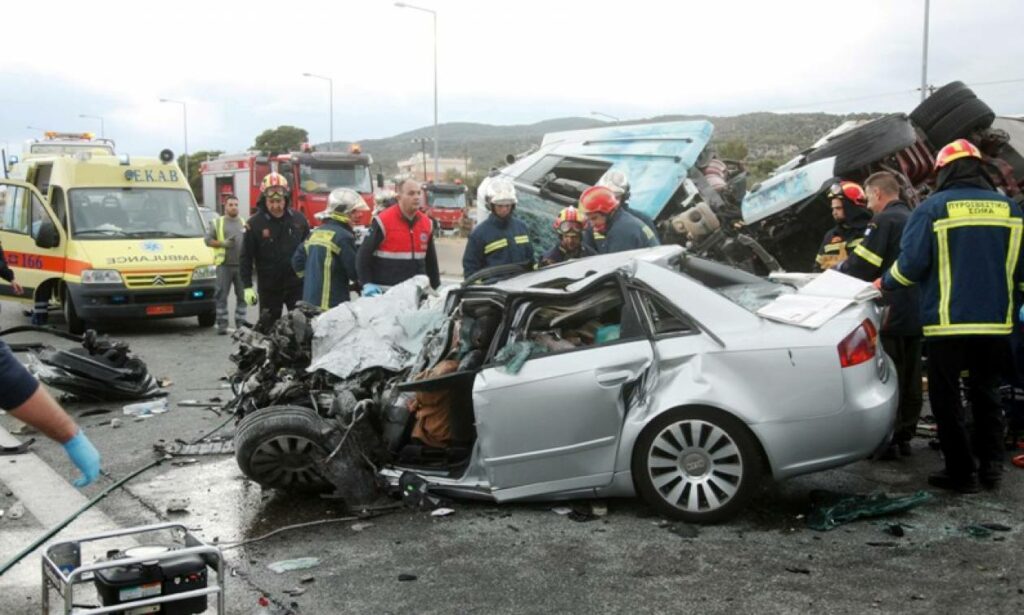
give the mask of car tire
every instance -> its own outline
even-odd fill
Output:
[[[206,312],[200,313],[197,318],[198,318],[198,323],[200,328],[206,328],[213,327],[216,322],[216,312],[212,310]]]
[[[322,433],[324,422],[313,409],[297,406],[271,406],[246,415],[238,424],[234,438],[236,461],[244,475],[265,487],[300,492],[320,492],[328,490],[332,487],[318,467],[318,461],[328,454]]]
[[[905,114],[891,114],[858,127],[836,138],[808,154],[806,158],[807,163],[835,156],[835,173],[839,176],[848,176],[862,169],[914,144],[918,139],[917,131]]]
[[[918,105],[910,114],[910,119],[920,128],[927,133],[935,124],[950,112],[968,100],[977,98],[974,92],[961,81],[954,81],[941,87]]]
[[[991,126],[995,118],[995,113],[984,101],[976,98],[966,101],[950,111],[925,132],[929,140],[936,150],[957,139],[967,137],[971,132]]]
[[[63,310],[69,333],[76,335],[80,335],[84,333],[87,327],[86,322],[78,316],[71,294],[66,292],[64,297],[63,306]]]
[[[750,430],[737,418],[719,410],[701,407],[669,410],[656,418],[641,432],[634,447],[632,457],[632,474],[637,493],[659,513],[667,517],[694,523],[717,523],[735,516],[747,503],[759,487],[764,465],[759,445]]]

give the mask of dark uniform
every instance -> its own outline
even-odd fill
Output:
[[[312,231],[307,241],[294,252],[292,259],[292,265],[297,274],[303,278],[303,301],[326,310],[350,299],[350,284],[357,282],[357,274],[355,265],[356,253],[355,236],[350,226],[348,217],[333,213],[318,227]]]
[[[0,409],[7,411],[17,408],[26,402],[38,390],[39,383],[17,359],[7,344],[0,339]]]
[[[620,208],[622,208],[631,215],[638,219],[652,231],[657,235],[657,228],[654,221],[650,216],[636,209],[630,208],[627,201],[622,201],[620,204]]]
[[[10,283],[14,282],[15,278],[15,272],[10,268],[3,250],[2,244],[0,244],[0,278]],[[13,289],[9,293],[13,295]]]
[[[1016,203],[993,190],[979,187],[987,182],[951,181],[914,210],[904,229],[899,257],[883,277],[883,289],[894,289],[919,284],[923,333],[927,342],[929,395],[945,463],[945,487],[968,490],[977,469],[984,484],[995,485],[1001,476],[1003,457],[1003,416],[998,389],[1000,371],[1010,363],[1009,338],[1013,328],[1015,300],[1023,281],[1020,255],[1023,214]],[[966,430],[959,388],[960,373],[965,369],[969,371],[968,385],[974,422],[971,438]]]
[[[361,285],[372,284],[380,286],[393,286],[417,275],[427,275],[432,287],[437,288],[440,284],[440,272],[433,237],[433,222],[421,212],[415,212],[412,218],[406,218],[399,205],[393,205],[382,211],[372,221],[369,234],[359,248],[356,265]]]
[[[568,253],[560,244],[555,246],[549,250],[541,257],[540,266],[546,266],[563,262],[570,260],[592,256],[597,254],[593,249],[581,243],[579,249],[574,253]]]
[[[908,442],[914,437],[922,406],[921,369],[921,329],[919,311],[919,289],[913,285],[883,292],[883,302],[887,307],[881,330],[881,339],[884,350],[894,360],[899,380],[899,411],[893,442]],[[851,255],[837,269],[842,272],[865,281],[875,281],[895,263],[900,252],[900,243],[905,225],[911,214],[909,207],[903,202],[893,201],[872,219],[864,233],[862,242],[855,246]]]
[[[491,213],[488,218],[478,225],[469,236],[463,257],[463,276],[468,277],[480,270],[491,267],[510,264],[532,264],[534,260],[533,248],[526,224],[511,213],[504,220]]]
[[[303,215],[292,210],[287,203],[282,217],[274,218],[266,209],[265,199],[261,197],[258,203],[257,212],[247,220],[240,260],[240,271],[244,286],[250,289],[253,285],[253,274],[254,268],[257,281],[257,289],[262,321],[264,325],[269,324],[261,314],[267,311],[270,324],[282,315],[282,308],[292,309],[302,296],[302,281],[292,268],[291,259],[296,249],[301,246],[309,231],[308,223]]]
[[[872,215],[871,211],[863,206],[855,205],[843,198],[844,221],[837,223],[835,227],[827,232],[824,237],[815,260],[817,267],[822,271],[832,268],[847,258],[861,242]]]
[[[606,227],[603,233],[597,232],[590,226],[584,231],[583,244],[598,254],[607,254],[660,245],[655,232],[628,211],[617,208],[607,217]]]

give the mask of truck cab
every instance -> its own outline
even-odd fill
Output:
[[[454,183],[428,183],[424,188],[424,197],[427,215],[434,220],[436,229],[446,231],[454,231],[460,228],[467,206],[466,187],[460,182]]]
[[[282,173],[290,171],[286,176],[293,185],[293,196],[292,207],[304,215],[311,226],[320,224],[317,214],[326,210],[329,193],[336,188],[351,188],[362,196],[368,207],[367,211],[355,213],[352,218],[352,226],[369,226],[374,205],[373,188],[370,167],[372,160],[370,156],[355,149],[350,153],[332,152],[304,152],[291,154],[287,165],[281,164]]]
[[[157,159],[81,151],[48,155],[34,154],[13,166],[10,179],[0,180],[0,240],[8,262],[25,292],[17,297],[9,284],[0,281],[0,298],[28,303],[37,302],[60,305],[71,332],[82,333],[88,324],[136,319],[197,316],[200,326],[209,327],[215,323],[213,252],[204,243],[204,226],[192,192],[168,149]]]

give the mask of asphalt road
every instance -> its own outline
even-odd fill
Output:
[[[899,516],[853,522],[826,533],[808,529],[804,523],[812,491],[822,489],[855,493],[910,493],[926,487],[924,477],[939,466],[938,454],[916,439],[914,457],[897,462],[861,462],[842,469],[764,486],[764,493],[739,518],[720,526],[696,528],[695,537],[655,516],[638,500],[608,500],[608,516],[581,523],[551,511],[552,504],[497,505],[456,501],[453,516],[437,517],[405,509],[355,524],[334,501],[269,492],[243,478],[231,456],[198,457],[193,465],[164,464],[141,476],[98,506],[98,514],[61,532],[62,540],[102,529],[176,520],[223,544],[258,537],[286,525],[329,519],[340,521],[292,530],[225,552],[233,573],[227,578],[229,613],[253,613],[258,595],[266,593],[283,613],[355,613],[744,612],[773,613],[954,612],[1015,613],[1024,611],[1024,568],[1020,563],[1024,517],[1024,471],[1010,467],[1002,492],[957,497],[940,494],[931,502]],[[153,443],[198,437],[225,420],[210,411],[177,404],[229,395],[218,379],[230,369],[231,342],[189,319],[126,324],[108,332],[128,342],[155,375],[170,379],[168,413],[137,422],[121,414],[121,404],[67,404],[104,455],[104,469],[115,479],[154,459]],[[0,508],[9,510],[16,499],[33,504],[22,518],[0,517],[0,562],[5,561],[51,525],[60,508],[77,502],[66,480],[75,474],[58,446],[38,440],[30,457],[0,457]],[[39,555],[32,555],[0,579],[0,613],[39,612]],[[312,569],[275,574],[266,564],[299,557],[320,558]],[[1012,529],[982,538],[972,536],[964,527],[978,523],[1002,523]],[[461,254],[456,240],[438,243],[449,275]],[[3,304],[0,329],[25,322],[13,305]],[[62,347],[71,343],[31,333],[7,341],[41,340]],[[167,513],[170,499],[188,497],[187,513]],[[111,483],[105,478],[81,491],[89,498]],[[906,529],[903,538],[887,534],[886,526],[899,522]],[[12,432],[19,424],[3,415],[0,425]],[[120,428],[111,427],[111,418],[123,419]],[[414,575],[416,580],[400,581],[399,575]]]

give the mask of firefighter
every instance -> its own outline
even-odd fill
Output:
[[[369,209],[358,192],[347,188],[338,188],[331,192],[328,199],[329,214],[322,224],[312,232],[303,245],[297,248],[292,258],[293,269],[303,280],[303,301],[326,310],[350,299],[350,285],[357,282],[358,277],[355,266],[356,252],[356,240],[350,224],[350,214]]]
[[[393,286],[417,275],[427,275],[433,288],[440,286],[440,273],[435,245],[433,239],[433,221],[418,210],[422,196],[422,191],[419,181],[409,178],[400,183],[397,206],[388,207],[373,218],[368,235],[358,251],[356,264],[363,297],[380,295],[386,287]]]
[[[261,196],[257,203],[257,211],[247,220],[240,260],[240,271],[245,289],[244,294],[246,302],[250,305],[261,304],[260,324],[265,330],[281,316],[283,307],[292,310],[302,296],[302,281],[296,274],[291,265],[291,258],[297,248],[302,245],[309,231],[308,224],[304,216],[290,208],[288,183],[284,176],[274,172],[264,177],[261,184]],[[253,290],[253,272],[254,268],[257,280],[257,291]]]
[[[936,156],[936,191],[913,211],[904,229],[899,258],[876,284],[886,291],[920,284],[923,333],[926,342],[929,396],[945,464],[944,470],[928,477],[929,485],[966,494],[999,487],[1002,478],[1004,425],[998,387],[1001,369],[1011,364],[1009,338],[1014,326],[1013,310],[1024,284],[1021,258],[1022,213],[1017,203],[997,192],[985,173],[979,148],[963,138],[942,147]],[[962,370],[968,370],[967,382],[974,425],[969,435],[960,396],[959,382]]]
[[[856,246],[860,244],[872,215],[868,208],[865,192],[859,184],[845,180],[832,183],[826,195],[830,203],[832,216],[836,223],[835,227],[829,230],[824,237],[815,260],[818,269],[823,271],[834,267],[846,259]]]
[[[885,461],[912,454],[910,442],[915,435],[922,407],[921,373],[922,369],[922,347],[919,311],[919,289],[914,286],[883,292],[883,303],[888,306],[881,328],[881,341],[885,352],[894,362],[898,378],[899,390],[898,416],[892,443],[879,457]],[[890,268],[899,255],[901,238],[911,210],[900,198],[900,186],[895,176],[888,172],[879,172],[869,176],[864,185],[868,207],[874,215],[865,232],[861,243],[854,248],[848,259],[837,266],[839,271],[865,281],[873,281]]]
[[[515,264],[532,265],[534,257],[529,230],[524,222],[515,216],[514,212],[517,202],[515,187],[511,181],[503,178],[493,178],[487,185],[485,196],[485,206],[491,214],[471,232],[463,256],[463,274],[467,278],[480,270],[500,265]]]
[[[629,206],[630,190],[630,184],[628,178],[622,171],[614,170],[608,170],[599,180],[596,185],[608,187],[619,200],[620,208],[637,218],[642,222],[657,235],[657,228],[653,219],[644,213]]]
[[[612,253],[660,245],[655,233],[640,220],[622,210],[616,197],[609,188],[602,186],[593,186],[582,193],[579,203],[581,210],[585,212],[590,224],[585,235],[584,244],[599,254]]]
[[[575,207],[566,207],[559,214],[553,224],[554,229],[559,236],[559,243],[543,255],[540,262],[541,266],[545,266],[583,257],[595,255],[597,253],[592,249],[582,245],[582,235],[584,227],[584,218]]]

